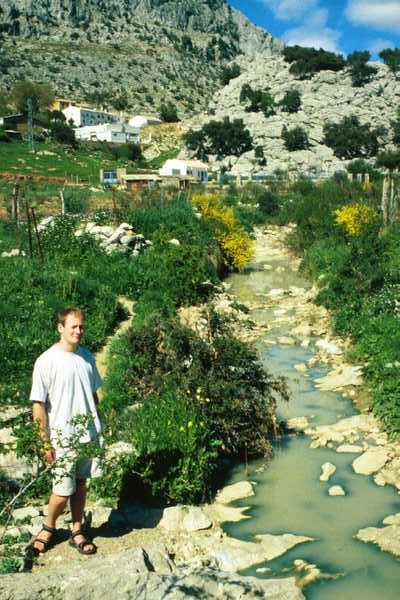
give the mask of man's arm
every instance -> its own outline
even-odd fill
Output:
[[[32,415],[33,413],[33,420],[39,424],[40,434],[41,437],[47,446],[46,453],[46,459],[49,464],[53,463],[55,459],[55,451],[53,448],[49,448],[49,439],[47,430],[48,422],[46,410],[44,402],[34,401],[33,404]]]

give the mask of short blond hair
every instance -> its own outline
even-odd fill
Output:
[[[82,310],[76,307],[67,307],[62,310],[57,312],[56,318],[56,322],[57,326],[60,325],[65,326],[65,322],[68,316],[72,314],[72,315],[79,316],[83,319],[84,319],[84,314]]]

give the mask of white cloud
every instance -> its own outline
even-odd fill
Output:
[[[394,45],[395,46],[393,42],[389,40],[379,38],[377,39],[371,40],[371,41],[368,48],[370,51],[372,55],[378,55],[381,50],[388,48],[394,48]]]
[[[317,7],[319,0],[261,0],[267,7],[271,9],[277,19],[284,21],[301,20],[307,12]]]
[[[376,30],[398,31],[400,28],[400,4],[399,0],[349,0],[345,13],[348,19],[355,25],[363,25]]]
[[[307,47],[313,47],[317,49],[322,48],[328,51],[337,52],[341,52],[338,48],[337,43],[341,36],[340,32],[327,26],[328,11],[324,9],[319,9],[310,14],[305,24],[299,27],[291,29],[285,32],[282,39],[289,45],[294,45],[296,44]]]

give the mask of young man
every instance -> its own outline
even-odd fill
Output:
[[[50,547],[56,532],[56,522],[70,498],[72,527],[70,544],[83,554],[93,554],[97,551],[95,544],[87,540],[82,529],[82,523],[86,498],[86,479],[92,476],[96,467],[96,459],[84,458],[72,460],[68,444],[75,433],[80,435],[79,444],[100,440],[101,426],[96,408],[98,402],[97,389],[103,384],[95,363],[95,359],[89,351],[80,346],[84,325],[84,317],[82,311],[76,308],[67,308],[57,314],[57,329],[61,339],[40,356],[35,363],[30,398],[33,403],[33,419],[39,423],[41,435],[47,444],[46,459],[50,465],[55,461],[53,491],[49,501],[47,519],[32,545],[36,551],[42,553]],[[87,424],[83,430],[76,430],[72,419],[81,415],[86,416]]]

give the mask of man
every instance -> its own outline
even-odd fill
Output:
[[[71,450],[68,445],[72,438],[79,436],[79,444],[100,440],[101,426],[96,408],[98,401],[97,391],[102,382],[95,363],[95,359],[89,351],[80,346],[84,325],[84,317],[82,311],[76,308],[67,308],[57,314],[57,329],[60,336],[60,340],[38,357],[35,363],[30,398],[33,403],[33,419],[39,423],[41,435],[47,446],[46,459],[49,464],[55,463],[54,471],[53,492],[49,501],[47,518],[41,530],[32,543],[36,552],[43,553],[51,546],[56,530],[56,522],[70,498],[72,525],[70,544],[83,554],[93,554],[97,551],[95,544],[87,540],[82,528],[82,523],[86,498],[86,479],[94,475],[95,459],[87,458],[71,459]],[[84,427],[74,424],[74,418],[84,415]]]

